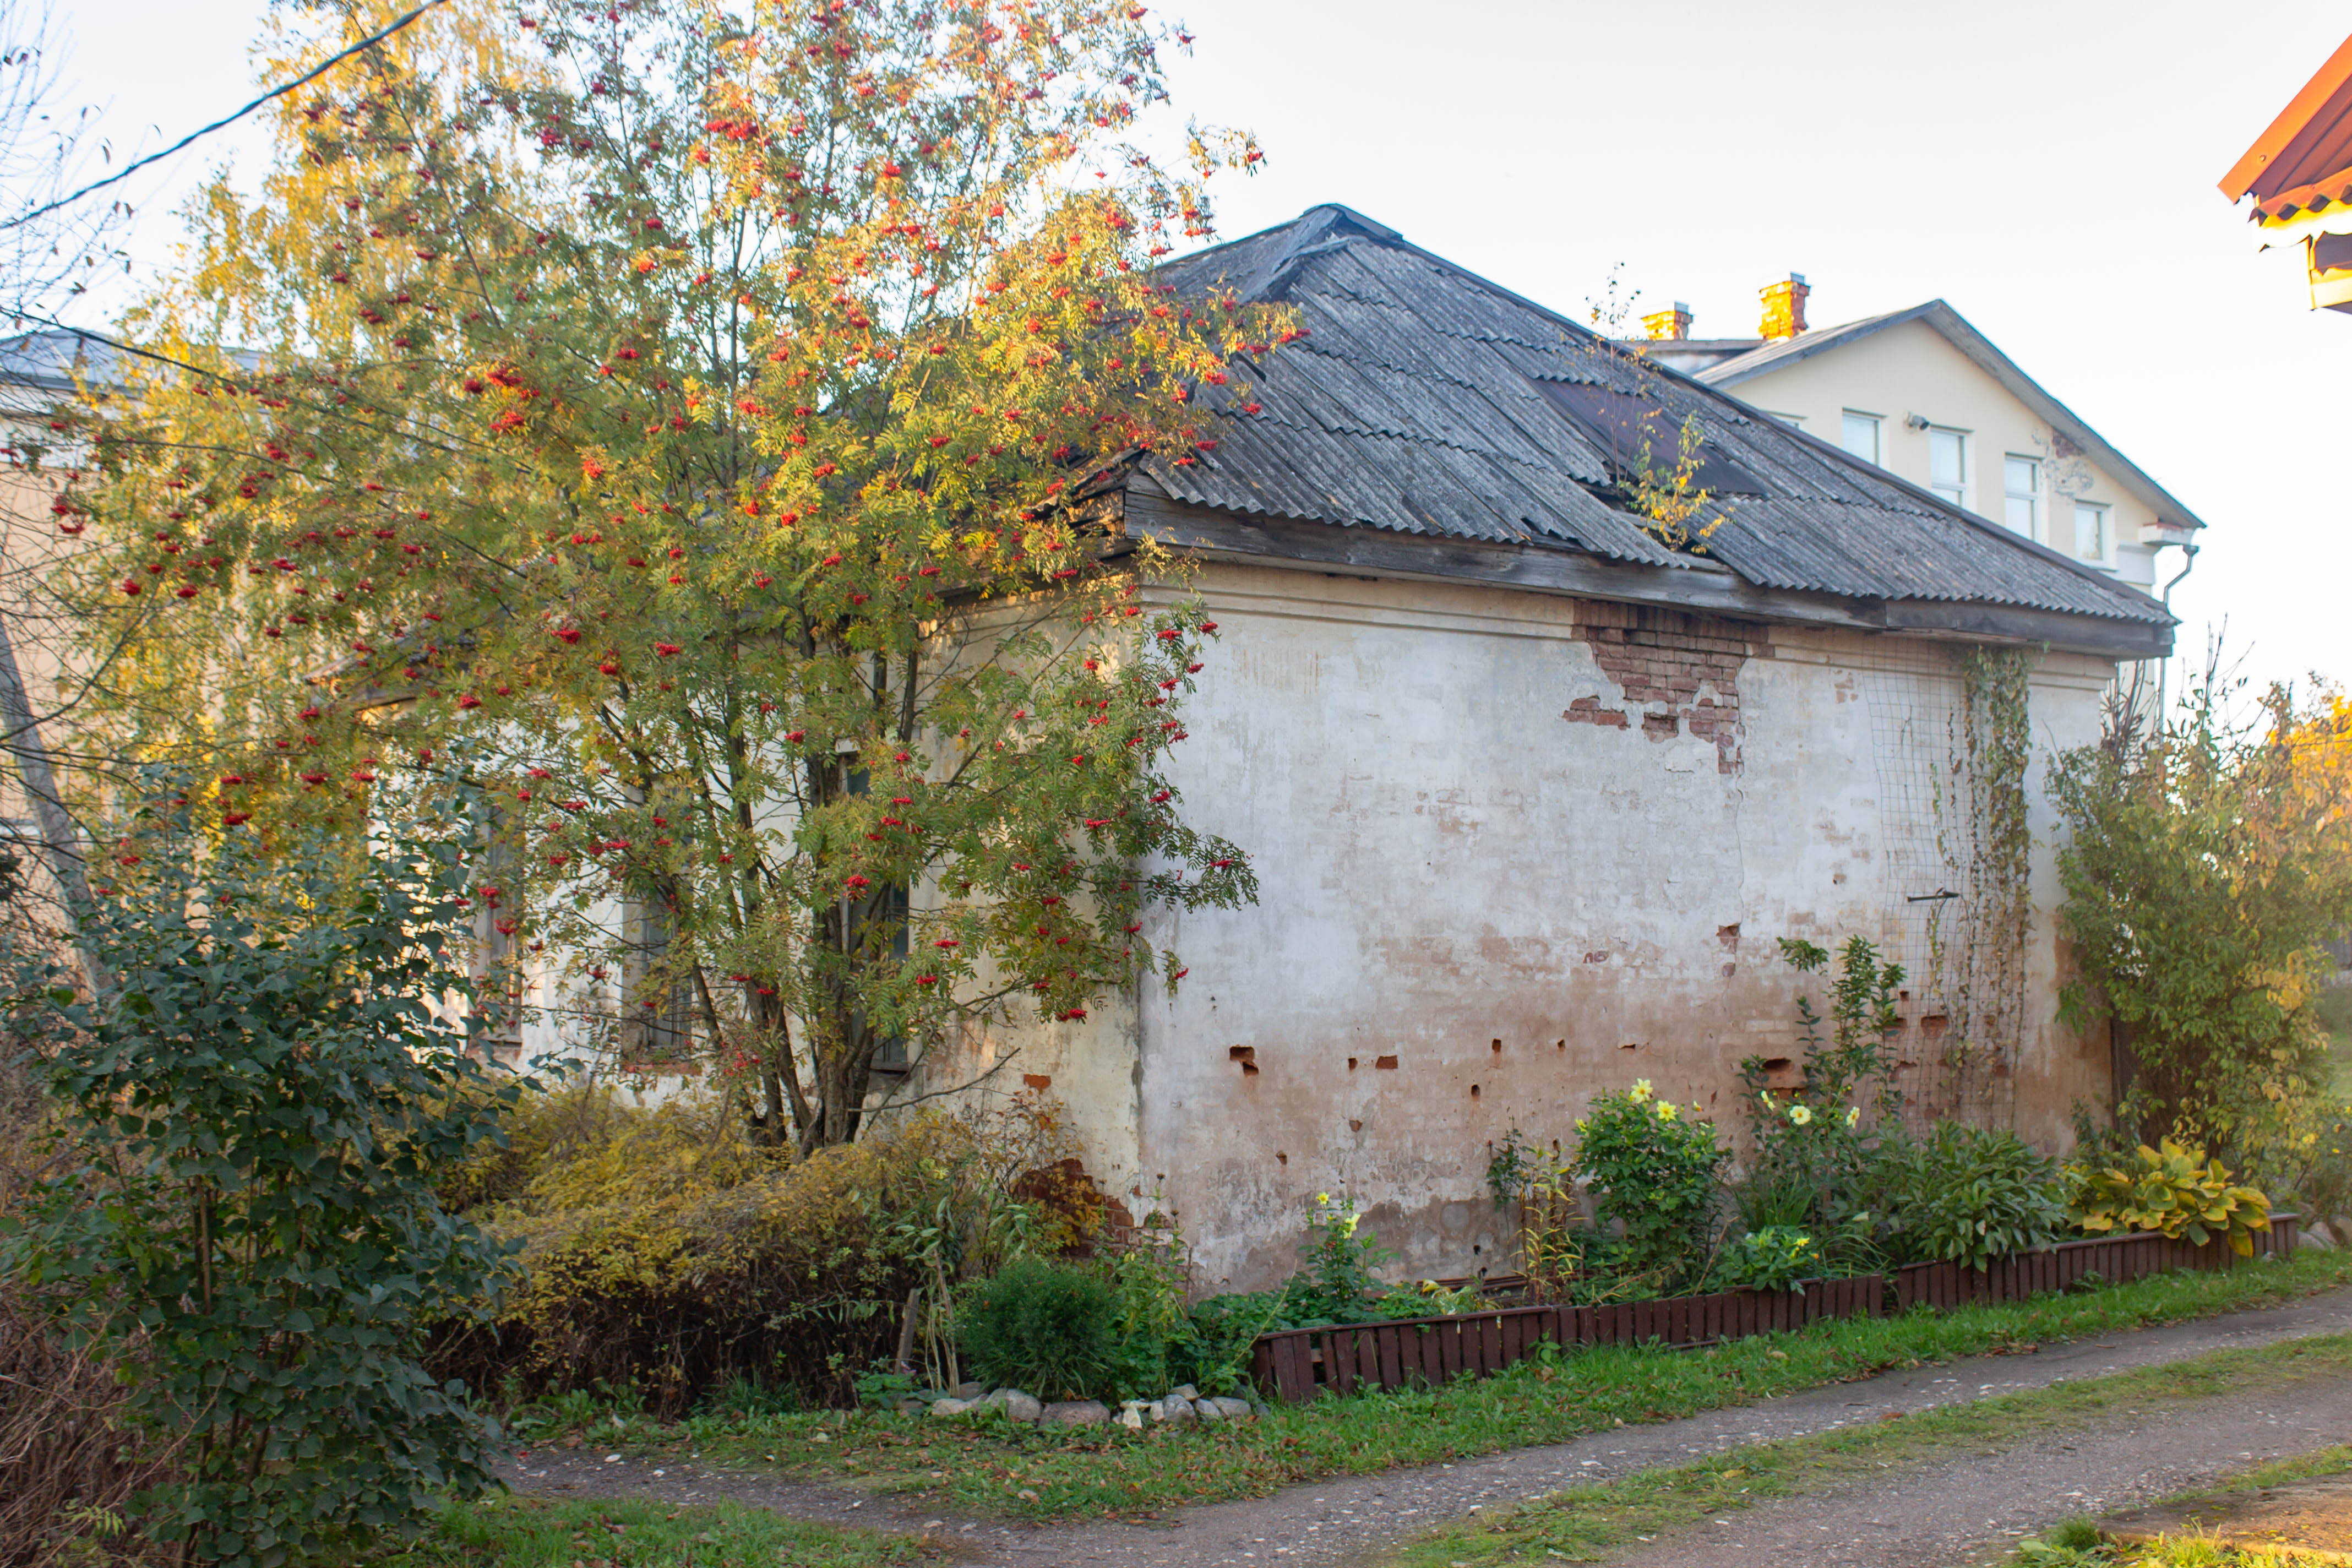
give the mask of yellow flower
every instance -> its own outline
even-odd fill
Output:
[[[1797,1126],[1809,1125],[1812,1118],[1812,1113],[1809,1107],[1798,1103],[1790,1109],[1789,1115],[1790,1121]]]
[[[1759,1098],[1764,1108],[1768,1110],[1772,1110],[1778,1109],[1770,1092],[1767,1091],[1759,1091]]]
[[[1318,1204],[1328,1205],[1331,1202],[1330,1195],[1327,1193],[1318,1194]]]
[[[1859,1116],[1859,1107],[1849,1107],[1846,1113],[1846,1123],[1850,1128],[1854,1126],[1858,1123]]]
[[[1636,1080],[1630,1092],[1632,1099],[1638,1102],[1648,1100],[1652,1097],[1653,1089],[1651,1081],[1645,1079]]]
[[[1661,1100],[1655,1108],[1659,1119],[1663,1121],[1671,1121],[1676,1118],[1677,1109],[1673,1102]]]

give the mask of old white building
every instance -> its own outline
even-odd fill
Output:
[[[1070,1107],[1097,1178],[1132,1204],[1156,1194],[1183,1219],[1210,1289],[1257,1286],[1288,1273],[1313,1195],[1344,1188],[1416,1274],[1473,1273],[1503,1241],[1483,1181],[1492,1145],[1514,1129],[1546,1144],[1566,1138],[1591,1095],[1647,1078],[1661,1094],[1732,1117],[1743,1057],[1791,1058],[1800,979],[1776,954],[1776,938],[1869,936],[1912,968],[1900,1047],[1915,1107],[2008,1122],[2046,1145],[2063,1140],[2070,1104],[2108,1093],[2108,1045],[2061,1026],[2052,818],[2040,792],[2048,752],[2093,741],[2116,664],[2168,649],[2171,619],[2116,567],[1998,524],[1906,475],[1759,415],[1709,384],[1635,357],[1343,208],[1327,207],[1184,263],[1179,283],[1292,303],[1312,335],[1245,372],[1258,412],[1223,403],[1220,445],[1194,463],[1151,463],[1125,492],[1125,526],[1194,551],[1221,636],[1176,763],[1189,819],[1250,849],[1264,889],[1256,907],[1160,919],[1192,973],[1173,1002],[1156,987],[1081,1024],[977,1040],[923,1064],[916,1087],[945,1088],[1016,1049],[1018,1071]],[[1672,459],[1687,426],[1714,528],[1695,549],[1669,548],[1634,513],[1643,443]],[[2001,722],[2024,728],[2032,846],[1988,844],[1984,741]],[[2001,717],[1963,661],[1983,648],[2031,666],[2026,710]]]

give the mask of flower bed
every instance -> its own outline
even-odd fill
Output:
[[[1982,1270],[1947,1261],[1908,1265],[1894,1274],[1807,1281],[1789,1293],[1745,1290],[1590,1306],[1526,1306],[1418,1320],[1276,1331],[1258,1336],[1253,1347],[1253,1380],[1266,1398],[1297,1404],[1368,1386],[1394,1389],[1416,1381],[1435,1384],[1459,1375],[1491,1376],[1531,1354],[1544,1342],[1563,1345],[1659,1342],[1672,1348],[1690,1348],[1847,1317],[1882,1315],[1891,1289],[1898,1311],[1920,1303],[1937,1310],[2014,1300],[2074,1287],[2088,1278],[2116,1284],[2174,1269],[2222,1270],[2241,1260],[2220,1237],[2200,1246],[2145,1233],[2074,1241],[2000,1258]],[[2298,1237],[2298,1215],[2277,1212],[2268,1229],[2253,1234],[2254,1256],[2291,1257]]]
[[[1537,1346],[1649,1342],[1683,1349],[1759,1333],[1793,1330],[1822,1320],[1881,1313],[1886,1286],[1883,1275],[1808,1282],[1791,1292],[1738,1291],[1590,1306],[1528,1306],[1420,1320],[1273,1331],[1255,1341],[1253,1368],[1255,1384],[1270,1399],[1300,1404],[1328,1392],[1343,1395],[1366,1385],[1394,1390],[1416,1380],[1436,1384],[1457,1375],[1490,1376],[1535,1352]]]
[[[1955,1261],[1912,1264],[1897,1270],[1894,1280],[1898,1311],[1919,1302],[1938,1310],[2022,1300],[2036,1294],[2070,1289],[2092,1273],[2106,1283],[2120,1283],[2178,1268],[2213,1271],[2234,1267],[2241,1259],[2222,1237],[2200,1245],[2150,1232],[2077,1240],[1997,1258],[1985,1269],[1970,1269]],[[2297,1243],[2300,1219],[2294,1213],[2274,1213],[2267,1229],[2252,1233],[2253,1257],[2291,1256]]]

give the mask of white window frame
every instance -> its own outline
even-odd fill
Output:
[[[1885,416],[1850,408],[1842,410],[1839,444],[1848,454],[1875,466],[1885,467]],[[1871,452],[1857,451],[1850,442],[1857,423],[1865,424],[1869,431]]]
[[[1768,416],[1795,429],[1801,431],[1805,426],[1806,416],[1769,410],[1764,410]]]
[[[1927,432],[1929,453],[1927,488],[1962,510],[1970,510],[1969,498],[1972,488],[1969,481],[1971,437],[1970,432],[1954,427],[1929,426]],[[1950,493],[1950,488],[1938,484],[1935,478],[1933,455],[1936,440],[1938,436],[1951,437],[1958,445],[1958,480],[1957,495]]]
[[[2094,564],[2113,564],[2116,553],[2115,518],[2113,506],[2109,503],[2083,500],[2078,499],[2072,503],[2075,515],[2074,544],[2070,552],[2076,559]],[[2095,554],[2084,554],[2081,551],[2081,512],[2094,512],[2099,515],[2100,552]]]
[[[2005,452],[2003,461],[2004,525],[2038,542],[2047,542],[2044,537],[2044,488],[2042,460],[2038,457]],[[2011,464],[2024,464],[2029,475],[2029,488],[2023,492],[2012,488]],[[2024,502],[2026,527],[2019,529],[2013,516],[2014,503]]]

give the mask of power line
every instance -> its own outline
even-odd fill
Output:
[[[16,227],[78,202],[125,178],[148,164],[173,155],[203,137],[236,122],[276,99],[302,87],[338,64],[393,36],[446,0],[426,0],[425,4],[412,10],[380,31],[345,48],[302,76],[270,90],[224,118],[190,133],[172,146],[133,162],[115,174],[26,214],[0,222],[0,230]]]

